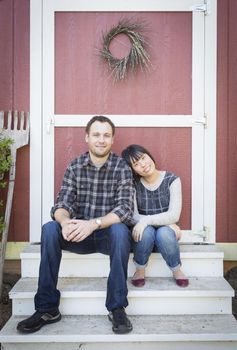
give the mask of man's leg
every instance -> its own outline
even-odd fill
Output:
[[[107,291],[106,306],[109,312],[110,310],[109,318],[113,325],[113,332],[121,334],[131,332],[132,328],[131,323],[127,317],[124,308],[128,305],[127,296],[128,291],[127,286],[127,273],[128,261],[131,248],[131,233],[127,226],[121,223],[118,224],[114,224],[108,228],[103,230],[99,230],[96,239],[97,249],[102,253],[110,255],[110,271],[107,284]]]
[[[56,288],[61,257],[61,246],[60,242],[62,237],[61,232],[61,227],[56,221],[46,223],[42,228],[41,241],[41,258],[38,285],[38,290],[35,296],[35,306],[36,312],[30,317],[18,323],[17,329],[22,332],[28,333],[37,331],[46,324],[56,322],[61,319],[61,315],[58,309],[60,297],[60,293]]]
[[[37,331],[46,324],[56,322],[61,319],[61,315],[58,309],[60,298],[60,292],[56,289],[58,278],[58,276],[62,253],[62,249],[71,251],[77,253],[90,253],[94,252],[93,236],[88,237],[88,239],[80,243],[70,242],[64,240],[61,231],[61,226],[55,221],[51,221],[44,225],[42,229],[41,242],[41,258],[38,285],[38,289],[35,298],[35,306],[36,312],[30,317],[20,322],[17,327],[19,331],[28,333]]]

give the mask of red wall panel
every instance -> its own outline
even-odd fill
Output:
[[[186,128],[180,128],[178,133],[176,128],[120,128],[116,128],[115,142],[113,148],[114,152],[120,155],[122,150],[129,144],[136,143],[140,143],[149,150],[154,155],[158,169],[172,171],[179,175],[182,181],[183,197],[183,209],[180,223],[183,229],[190,229],[191,225],[191,137],[191,130]],[[57,150],[55,156],[55,197],[59,189],[65,169],[71,159],[76,157],[83,152],[87,150],[87,145],[85,142],[85,132],[84,128],[71,128],[56,128],[55,141],[55,149]]]
[[[56,85],[55,108],[56,114],[133,114],[137,115],[144,114],[191,114],[192,98],[191,100],[192,88],[191,76],[192,68],[191,60],[192,46],[192,22],[191,13],[63,13],[57,13],[56,20],[55,36],[56,40]],[[149,46],[148,50],[151,57],[151,63],[149,71],[145,72],[140,71],[133,75],[129,76],[127,80],[114,83],[114,80],[108,72],[108,65],[100,59],[98,50],[102,48],[102,35],[113,26],[117,25],[121,18],[147,22],[148,29],[145,33]],[[121,38],[112,40],[114,49],[119,53],[128,43]]]

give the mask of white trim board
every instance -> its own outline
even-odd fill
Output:
[[[117,127],[192,127],[195,122],[191,115],[130,115],[105,115],[110,118]],[[51,123],[56,127],[85,127],[89,119],[93,117],[93,115],[54,115],[54,119],[51,119]]]
[[[198,1],[178,0],[166,0],[160,1],[150,0],[135,2],[131,0],[122,0],[117,3],[103,0],[99,2],[95,0],[42,0],[38,2],[31,0],[31,50],[36,49],[31,54],[31,115],[34,115],[32,135],[37,142],[31,150],[31,216],[30,241],[38,241],[42,223],[49,219],[49,211],[54,199],[54,127],[85,126],[89,116],[61,115],[54,115],[54,24],[55,12],[60,11],[70,12],[75,11],[183,11],[190,12],[192,7],[196,7]],[[215,161],[216,146],[215,141],[216,77],[215,73],[216,61],[216,0],[211,0],[207,2],[211,11],[207,15],[202,11],[193,11],[193,36],[192,40],[193,44],[192,101],[192,116],[138,116],[137,120],[123,116],[110,116],[117,126],[126,127],[192,127],[192,231],[202,231],[206,225],[209,233],[208,242],[215,242]],[[211,121],[206,129],[202,123],[206,112]],[[32,173],[40,180],[40,186],[33,182]],[[205,2],[199,0],[198,4],[205,6]]]

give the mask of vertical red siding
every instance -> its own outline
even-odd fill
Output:
[[[0,110],[20,110],[29,111],[29,0],[2,0],[0,3]],[[9,237],[10,241],[23,241],[28,240],[29,232],[29,147],[24,147],[17,152],[17,166],[14,197],[13,202]]]
[[[237,2],[234,0],[218,0],[218,55],[217,106],[217,221],[217,240],[220,242],[237,242],[237,217],[236,213],[237,203],[237,97],[237,38],[237,24],[236,20],[237,8]]]
[[[236,0],[218,0],[218,44],[217,121],[217,242],[237,242],[237,217],[236,213],[237,201],[237,140],[237,120],[236,116],[237,106],[237,64],[237,24],[236,20],[237,6]],[[29,110],[29,0],[0,0],[0,109],[5,110],[20,109]],[[16,185],[10,239],[15,241],[28,240],[29,205],[28,200],[29,187],[28,172],[28,147],[20,151],[18,156]],[[101,86],[96,86],[96,93],[100,95],[102,109],[97,105],[93,104],[93,95],[90,104],[92,113],[106,113],[111,108],[105,100],[108,96],[108,85],[105,91],[105,95],[100,93]],[[158,81],[161,87],[165,85],[165,76],[162,71]],[[167,110],[166,98],[163,94],[161,107],[163,111]],[[160,45],[170,45],[166,41],[162,41],[158,34],[156,38]],[[93,88],[93,75],[87,78]],[[83,150],[83,138],[79,143],[78,147]],[[75,72],[67,72],[72,79]],[[69,141],[69,153],[73,153],[72,149]],[[95,22],[95,31],[98,38],[97,26]],[[157,57],[162,64],[162,55]],[[128,101],[131,96],[128,91]],[[88,104],[84,104],[85,111]],[[191,107],[185,106],[187,111]],[[77,109],[70,112],[77,113]],[[119,137],[124,137],[122,132]],[[85,81],[81,81],[82,86]],[[73,22],[69,25],[74,26]],[[185,45],[185,39],[182,44]]]
[[[12,70],[13,64],[13,11],[13,1],[5,0],[0,2],[0,110],[6,110],[11,109],[13,104],[13,74]]]

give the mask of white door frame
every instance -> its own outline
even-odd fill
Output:
[[[116,126],[127,127],[192,127],[192,230],[184,232],[184,241],[203,241],[204,233],[206,242],[215,243],[216,174],[216,36],[217,0],[204,1],[184,0],[140,0],[136,3],[132,0],[121,0],[115,3],[108,0],[31,0],[30,21],[30,93],[31,129],[30,174],[30,242],[39,241],[42,223],[49,220],[50,209],[54,201],[54,127],[73,126],[85,126],[90,116],[54,115],[54,24],[55,12],[92,11],[140,11],[173,12],[177,11],[192,12],[192,115],[160,115],[139,115],[139,125],[135,118],[129,118],[123,115],[113,115],[109,116]]]

